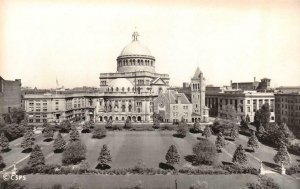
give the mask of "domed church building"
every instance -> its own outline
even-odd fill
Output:
[[[100,73],[100,88],[104,93],[102,98],[100,98],[96,114],[96,119],[101,122],[110,119],[115,122],[123,122],[127,119],[131,119],[132,121],[145,122],[151,122],[153,113],[153,99],[157,97],[158,94],[166,92],[169,86],[169,75],[156,73],[155,68],[156,61],[155,58],[147,47],[138,40],[139,34],[135,31],[132,35],[132,39],[131,43],[124,47],[116,60],[117,67],[117,71],[113,73]]]

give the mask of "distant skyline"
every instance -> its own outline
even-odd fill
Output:
[[[99,87],[99,74],[103,72],[116,72],[116,59],[124,47],[131,42],[131,36],[136,27],[140,35],[139,40],[150,49],[151,53],[156,59],[156,72],[170,74],[170,86],[182,86],[182,82],[189,82],[198,66],[203,71],[207,84],[216,86],[229,85],[231,80],[235,82],[253,81],[254,76],[258,80],[265,77],[270,78],[272,87],[287,86],[300,86],[300,0],[235,1],[199,1],[189,4],[183,4],[176,1],[167,1],[158,5],[158,1],[146,1],[126,4],[121,1],[106,2],[94,0],[86,1],[74,1],[0,0],[0,76],[8,80],[22,79],[22,86],[44,88],[56,88],[56,79],[67,88],[86,86]]]

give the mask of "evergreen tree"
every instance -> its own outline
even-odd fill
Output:
[[[63,138],[61,134],[62,133],[58,133],[58,134],[55,140],[54,141],[54,150],[59,151],[65,150],[64,149],[66,145],[66,142]]]
[[[211,136],[212,135],[210,127],[207,125],[204,130],[202,134],[203,137],[204,135],[206,139],[207,138]]]
[[[261,109],[260,122],[262,125],[262,126],[266,128],[267,124],[268,125],[270,121],[270,114],[271,116],[269,105],[270,104],[266,103],[262,105]]]
[[[85,159],[86,155],[86,146],[79,140],[74,140],[76,141],[71,141],[67,144],[65,149],[63,152],[62,157],[62,161],[63,165],[77,164],[78,163]]]
[[[95,128],[93,132],[92,138],[96,138],[100,139],[106,136],[106,128],[102,126],[99,126]]]
[[[30,131],[27,131],[24,136],[23,139],[22,143],[21,141],[21,146],[24,150],[31,149],[33,147],[34,143],[34,141]]]
[[[177,136],[183,138],[186,136],[187,132],[187,125],[185,121],[184,120],[180,122],[178,127],[177,130]]]
[[[104,144],[101,149],[98,159],[99,164],[107,164],[111,162],[112,160],[112,158],[110,154],[110,150],[108,148],[106,144]]]
[[[250,123],[250,118],[248,114],[247,114],[245,119],[246,123]]]
[[[277,153],[276,154],[273,159],[275,163],[282,165],[286,165],[290,164],[291,160],[290,156],[284,143],[282,143],[279,148]]]
[[[235,123],[231,129],[230,136],[234,141],[236,138],[238,138],[239,134],[239,129],[237,125]]]
[[[247,156],[244,150],[242,145],[239,145],[235,151],[232,159],[232,162],[235,163],[242,165],[248,164],[247,163]]]
[[[80,136],[78,131],[75,126],[73,126],[69,135],[70,136],[70,140],[73,141],[75,141],[80,140]]]
[[[222,148],[225,147],[225,140],[223,135],[220,131],[217,136],[217,138],[215,142],[215,143],[217,150],[220,150],[220,152]]]
[[[217,155],[216,147],[215,146],[211,141],[207,140],[201,140],[193,146],[193,154],[195,155],[194,164],[202,164],[211,165],[215,163],[216,163]]]
[[[198,120],[196,118],[196,120],[193,126],[193,130],[195,133],[199,133],[201,131],[200,126],[200,124]]]
[[[71,129],[72,126],[69,120],[65,120],[61,122],[63,123],[60,124],[60,132],[64,133],[68,133]]]
[[[105,128],[109,128],[108,129],[112,128],[112,120],[107,120],[105,124]]]
[[[89,133],[90,131],[90,127],[91,129],[90,124],[89,122],[84,122],[84,123],[82,127],[82,133]]]
[[[95,127],[95,122],[92,120],[91,119],[88,123],[90,129]]]
[[[2,151],[8,150],[9,148],[9,141],[3,132],[2,131],[0,138],[0,144]]]
[[[254,150],[259,148],[259,143],[257,138],[254,133],[253,133],[249,139],[247,145],[247,146],[252,148],[254,152],[256,151]]]
[[[265,131],[264,127],[260,124],[258,128],[257,135],[260,139],[263,135],[264,135]]]
[[[160,123],[159,119],[155,118],[153,124],[153,128],[158,129],[160,125]]]
[[[53,139],[54,133],[54,132],[51,126],[48,124],[46,128],[45,126],[44,133],[43,134],[45,139]]]
[[[40,165],[45,165],[45,158],[43,154],[41,149],[40,149],[39,145],[35,145],[34,149],[33,150],[30,155],[29,159],[30,160],[26,163],[30,166],[34,167]]]
[[[167,164],[174,166],[172,165],[177,164],[180,162],[180,156],[177,149],[175,145],[172,144],[169,148],[167,154],[166,152],[165,158],[167,162]]]
[[[275,137],[277,138],[276,141],[277,141],[277,145],[280,146],[281,143],[283,143],[288,146],[289,145],[290,145],[292,140],[295,138],[294,134],[293,134],[285,123],[281,123],[279,126]]]

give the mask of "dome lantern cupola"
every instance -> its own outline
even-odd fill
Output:
[[[140,71],[155,72],[155,59],[152,55],[150,51],[145,45],[141,44],[139,40],[138,41],[139,34],[136,30],[132,35],[132,41],[131,43],[124,47],[117,59],[117,71],[120,72],[133,72]]]

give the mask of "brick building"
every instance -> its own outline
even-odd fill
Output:
[[[10,112],[11,109],[14,108],[20,108],[21,106],[21,81],[20,79],[12,80],[7,80],[3,79],[0,75],[0,115]]]

